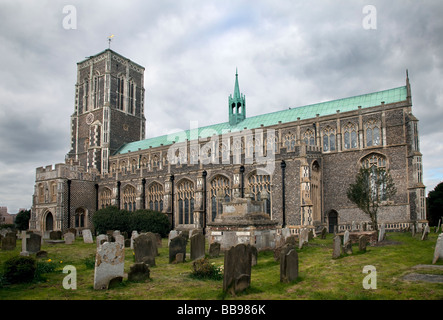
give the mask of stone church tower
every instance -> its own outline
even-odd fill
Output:
[[[145,136],[144,95],[144,67],[137,64],[109,49],[108,49],[77,64],[77,82],[75,86],[75,110],[71,117],[71,149],[67,155],[67,163],[77,164],[83,167],[88,171],[97,171],[101,173],[108,173],[109,156],[124,144],[130,142],[143,140]]]

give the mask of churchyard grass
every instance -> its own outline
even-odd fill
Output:
[[[332,235],[328,235],[325,239],[315,238],[301,249],[297,249],[299,260],[299,277],[296,281],[286,284],[280,283],[279,262],[274,260],[273,251],[259,252],[257,265],[252,267],[251,282],[250,288],[234,297],[222,292],[223,280],[199,279],[191,276],[192,264],[189,258],[189,241],[187,247],[188,257],[185,263],[169,264],[167,239],[163,239],[159,254],[156,258],[156,266],[150,268],[151,279],[143,282],[131,282],[125,279],[122,283],[111,289],[105,290],[93,290],[94,269],[91,265],[91,257],[95,255],[96,249],[95,244],[86,244],[78,237],[72,245],[62,244],[51,245],[43,244],[41,249],[48,252],[48,256],[37,260],[44,262],[50,260],[57,265],[56,270],[50,273],[44,274],[42,279],[27,284],[5,284],[0,281],[0,300],[27,300],[31,299],[84,300],[196,299],[208,300],[212,299],[273,300],[298,299],[302,300],[319,299],[329,299],[384,300],[388,299],[405,300],[443,300],[443,284],[403,280],[404,276],[412,272],[443,275],[443,270],[413,270],[414,265],[431,264],[437,235],[431,232],[427,241],[421,241],[418,235],[414,238],[408,233],[388,233],[385,241],[373,247],[368,246],[365,253],[358,252],[358,244],[353,244],[353,255],[344,255],[337,259],[332,259]],[[67,274],[62,272],[63,268],[68,265],[75,266],[77,274],[77,290],[64,289],[62,283]],[[363,273],[363,269],[367,264],[376,267],[377,289],[364,289],[362,281],[368,274]],[[21,244],[19,240],[14,251],[0,251],[0,269],[6,260],[20,253]],[[133,249],[125,248],[125,273],[130,267],[134,262]],[[223,265],[223,253],[220,257],[209,260],[217,265]],[[436,265],[443,265],[443,261],[439,261]]]

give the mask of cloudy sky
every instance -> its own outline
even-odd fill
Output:
[[[420,121],[421,147],[424,165],[424,181],[429,193],[443,178],[443,18],[443,2],[439,0],[414,1],[402,0],[388,1],[324,0],[302,1],[219,1],[213,0],[177,1],[50,1],[0,0],[0,206],[7,206],[10,213],[16,213],[18,208],[31,208],[36,167],[63,162],[70,145],[69,121],[74,109],[74,93],[76,78],[76,63],[107,48],[107,37],[113,33],[112,49],[145,67],[147,138],[168,133],[176,129],[189,129],[189,121],[198,121],[200,126],[228,121],[227,98],[233,91],[236,66],[239,73],[240,90],[246,95],[248,116],[397,87],[405,85],[405,73],[408,68],[412,88],[413,112]]]

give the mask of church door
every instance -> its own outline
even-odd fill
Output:
[[[329,223],[329,233],[333,234],[334,232],[334,226],[338,224],[338,214],[335,210],[331,210],[329,213],[328,217]]]
[[[53,229],[53,216],[51,212],[48,212],[46,216],[45,226],[45,230],[48,231],[52,231]]]

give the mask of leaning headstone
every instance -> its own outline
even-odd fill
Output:
[[[84,229],[82,232],[84,243],[93,243],[93,239],[92,234],[90,229]]]
[[[14,250],[16,247],[16,242],[17,238],[16,233],[12,232],[8,232],[2,239],[1,246],[2,244],[2,250]]]
[[[251,274],[251,266],[252,254],[250,245],[243,244],[239,244],[233,247],[232,247],[225,253],[224,260],[224,268],[223,291],[234,295],[244,290],[250,286]]]
[[[382,224],[379,231],[378,242],[380,242],[384,240],[385,238],[385,225],[383,222]]]
[[[29,238],[26,242],[26,251],[30,253],[30,254],[34,254],[40,251],[41,249],[41,245],[42,237],[38,234],[34,233],[30,233],[32,234],[29,234]]]
[[[124,259],[125,261],[124,249],[119,243],[115,242],[106,242],[98,247],[96,255],[94,278],[94,289],[107,289],[110,285],[111,282],[115,279],[121,279],[124,274]]]
[[[440,228],[442,219],[440,218],[438,222],[438,224],[435,230],[435,233],[438,233]]]
[[[253,266],[257,265],[258,257],[258,251],[256,247],[255,246],[251,246],[251,266]]]
[[[430,230],[429,225],[426,225],[426,227],[424,227],[422,235],[421,240],[426,240],[428,239],[428,235]]]
[[[176,230],[172,230],[169,232],[168,239],[168,247],[169,245],[171,241],[171,240],[179,235],[179,232]]]
[[[130,248],[133,249],[133,243],[135,239],[136,238],[140,235],[139,234],[136,230],[134,231],[132,231],[131,240]]]
[[[366,252],[366,248],[368,240],[368,237],[365,235],[361,235],[358,240],[359,242],[359,251],[364,252]]]
[[[343,252],[348,255],[352,254],[353,252],[352,248],[352,244],[350,240],[348,240],[343,246]]]
[[[190,256],[191,260],[194,260],[199,259],[205,256],[205,237],[202,233],[198,232],[192,235],[190,239]]]
[[[325,227],[324,226],[321,232],[321,237],[319,238],[323,239],[326,239],[327,232],[327,228]]]
[[[307,228],[302,228],[299,234],[299,249],[301,249],[304,245],[304,244],[308,242],[308,234],[309,232]]]
[[[336,235],[333,240],[333,249],[332,258],[335,259],[340,257],[341,253],[341,240],[340,236]]]
[[[347,229],[344,233],[343,240],[343,245],[345,245],[349,240],[350,234],[348,230]]]
[[[137,262],[130,267],[130,271],[128,273],[128,281],[144,281],[150,278],[150,270],[148,265],[142,262]]]
[[[219,257],[220,253],[221,244],[218,242],[214,242],[209,245],[209,257],[212,258]]]
[[[169,245],[169,263],[173,263],[176,258],[177,253],[183,253],[184,257],[186,256],[186,249],[187,239],[180,235],[179,236],[172,238]]]
[[[64,234],[64,239],[66,244],[73,244],[75,240],[75,235],[73,233],[69,232],[68,232]]]
[[[142,233],[135,239],[133,244],[134,248],[135,262],[143,262],[151,266],[155,266],[155,259],[157,251],[156,244],[156,240],[147,234],[146,233]]]
[[[442,259],[443,261],[443,233],[441,233],[438,237],[435,248],[434,253],[432,264],[435,264],[438,260]]]
[[[298,255],[295,249],[294,248],[289,250],[289,252],[283,251],[281,252],[280,265],[280,281],[285,283],[289,283],[297,279],[298,277],[298,272],[299,266]]]

